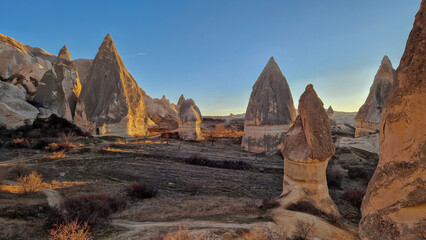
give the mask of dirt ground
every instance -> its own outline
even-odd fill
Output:
[[[236,236],[256,226],[266,226],[272,222],[263,200],[279,196],[282,192],[283,160],[280,154],[270,156],[255,154],[243,151],[240,146],[240,138],[221,138],[214,141],[196,142],[186,142],[174,139],[163,139],[158,137],[125,139],[113,137],[73,137],[65,140],[72,142],[75,147],[61,153],[30,147],[14,148],[4,144],[0,149],[0,168],[6,175],[0,193],[0,239],[42,239],[48,236],[43,224],[48,206],[48,201],[59,202],[63,199],[87,193],[105,193],[124,198],[129,203],[127,208],[113,215],[105,225],[92,229],[95,239],[149,239],[161,232],[175,231],[180,226],[186,225],[193,230],[208,232],[215,236]],[[353,174],[344,178],[340,187],[330,187],[330,194],[348,224],[356,227],[360,217],[360,210],[341,198],[346,189],[356,187],[365,189],[368,181],[363,181],[364,176]],[[18,175],[25,175],[34,170],[41,174],[44,182],[50,183],[52,191],[29,194],[17,193],[10,190],[11,183],[16,182]],[[363,155],[350,149],[338,151],[330,162],[339,162],[346,170],[360,167],[374,170],[377,156]],[[159,189],[157,197],[143,200],[136,200],[126,195],[126,187],[135,182],[153,183]],[[64,142],[64,138],[45,138],[49,142]],[[41,139],[31,139],[31,144]]]

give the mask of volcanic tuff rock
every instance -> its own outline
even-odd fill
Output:
[[[362,136],[379,130],[380,119],[380,115],[384,104],[394,81],[395,72],[389,59],[387,56],[384,56],[381,62],[381,64],[375,76],[374,81],[370,89],[370,92],[365,102],[361,107],[358,112],[355,118],[356,124],[356,128],[355,137]]]
[[[277,151],[284,138],[287,131],[296,117],[296,112],[293,103],[293,101],[289,86],[278,65],[272,56],[254,85],[245,115],[244,130],[244,135],[242,141],[242,147],[246,150],[258,153],[264,152],[268,153],[272,153]]]
[[[7,36],[0,34],[0,80],[6,81],[26,90],[26,96],[27,100],[32,100],[40,80],[46,71],[52,68],[51,60],[52,60],[56,57],[38,48],[27,46]]]
[[[179,107],[179,137],[185,140],[202,140],[201,130],[200,129],[200,125],[202,120],[202,116],[200,110],[195,104],[195,102],[191,99],[185,99],[179,100],[178,109]]]
[[[102,128],[102,134],[112,134],[124,136],[144,136],[147,132],[147,116],[143,96],[143,92],[131,74],[127,71],[122,60],[117,51],[110,34],[108,34],[103,41],[95,58],[90,66],[89,72],[77,103],[74,121],[76,124],[84,129],[92,131],[97,128]]]
[[[50,110],[53,114],[66,119],[71,122],[73,121],[74,112],[77,100],[81,91],[81,86],[75,64],[71,60],[71,56],[65,45],[60,51],[52,69],[48,70],[40,81],[40,84],[35,95],[34,100],[35,104]]]
[[[329,159],[334,155],[335,150],[331,135],[331,131],[329,119],[321,101],[317,95],[311,84],[309,84],[300,98],[298,109],[299,113],[293,125],[287,133],[282,151],[284,158],[284,170],[283,193],[280,202],[285,208],[293,204],[303,202],[307,202],[320,211],[330,216],[340,218],[340,215],[335,204],[329,196],[326,178],[326,169]]]
[[[158,98],[153,99],[144,92],[144,99],[146,107],[146,111],[149,118],[159,127],[166,130],[173,130],[178,128],[178,112],[175,105],[170,102],[164,95],[161,99],[156,99]]]
[[[77,59],[73,61],[77,69],[80,81],[82,86],[85,86],[87,77],[88,76],[90,67],[93,61],[93,59]]]
[[[0,81],[0,125],[5,127],[9,129],[14,129],[28,124],[32,124],[36,118],[39,112],[35,107],[25,101],[25,92],[21,89],[14,85],[6,82]]]
[[[426,0],[423,0],[417,14],[402,57],[396,72],[395,82],[388,96],[382,112],[380,124],[380,156],[377,168],[369,184],[361,207],[362,217],[359,230],[361,239],[424,239],[426,226],[426,121]]]

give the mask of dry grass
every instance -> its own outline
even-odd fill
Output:
[[[39,192],[42,188],[54,189],[69,188],[75,186],[84,185],[93,182],[73,181],[62,181],[52,180],[51,183],[42,182],[39,189],[35,192]],[[26,193],[24,188],[22,184],[20,185],[11,185],[4,184],[0,185],[0,191],[16,194],[22,194]]]
[[[219,124],[217,125],[216,125],[215,129],[209,130],[203,130],[202,132],[203,136],[207,139],[224,138],[232,138],[239,137],[243,136],[244,133],[242,131],[238,131],[230,129],[226,129],[225,125],[223,124]]]
[[[254,228],[248,232],[243,234],[242,238],[245,240],[285,240],[289,239],[287,233],[285,232],[278,233],[269,228]]]
[[[67,157],[66,153],[65,155],[65,150],[60,151],[56,152],[55,152],[51,155],[46,155],[45,157],[52,160],[59,159],[61,159]]]
[[[18,178],[18,181],[22,187],[24,192],[27,193],[39,192],[42,187],[42,183],[43,183],[41,174],[39,174],[35,171],[32,171],[28,176]]]
[[[211,238],[206,234],[201,233],[195,234],[191,234],[188,228],[189,227],[183,226],[181,227],[179,227],[179,229],[175,234],[171,233],[169,233],[166,235],[160,235],[153,239],[158,240],[207,240]]]
[[[78,223],[77,218],[76,220],[66,223],[54,226],[57,228],[49,230],[50,238],[48,239],[53,240],[90,240],[92,239],[87,222],[85,222],[82,224]]]

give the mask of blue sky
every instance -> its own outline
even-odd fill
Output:
[[[388,55],[394,67],[398,66],[410,30],[421,0],[363,0],[353,1],[331,0],[301,0],[259,1],[241,0],[182,1],[86,1],[1,1],[3,11],[0,15],[0,33],[10,36],[23,43],[40,47],[56,55],[64,43],[68,48],[73,59],[94,57],[105,35],[110,33],[127,68],[146,92],[152,97],[160,97],[164,95],[176,103],[181,93],[194,99],[204,115],[214,115],[245,112],[252,87],[270,57],[274,56],[290,86],[296,107],[301,94],[308,83],[313,83],[318,94],[326,106],[332,105],[335,110],[356,111],[364,102],[383,55]]]

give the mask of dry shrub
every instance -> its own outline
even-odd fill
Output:
[[[56,159],[61,159],[67,157],[66,153],[65,155],[65,150],[61,150],[63,151],[54,152],[52,155],[48,156],[46,154],[45,158],[46,157],[53,160]]]
[[[47,145],[44,149],[50,151],[58,151],[63,150],[63,151],[71,149],[77,148],[77,146],[71,142],[67,141],[59,143],[51,143]]]
[[[7,146],[10,148],[28,148],[29,146],[29,142],[27,138],[14,138],[16,139],[12,139]]]
[[[341,183],[344,178],[348,175],[345,169],[342,168],[340,164],[335,164],[328,168],[327,168],[326,172],[327,182],[329,186],[331,186],[339,188],[341,187]]]
[[[64,201],[63,208],[66,210],[68,219],[74,219],[78,218],[82,221],[88,222],[91,225],[95,225],[107,221],[109,216],[113,213],[125,208],[127,204],[123,199],[112,197],[107,194],[99,193],[101,194],[88,194],[75,197],[69,198]]]
[[[267,197],[269,198],[265,198],[262,200],[262,204],[261,208],[265,210],[275,208],[279,206],[280,204],[279,205],[278,198],[276,197]]]
[[[50,238],[48,239],[53,240],[90,240],[92,239],[87,222],[81,223],[79,223],[77,219],[76,220],[66,223],[54,226],[57,228],[49,230]]]
[[[248,163],[241,161],[218,160],[211,160],[199,154],[193,154],[188,158],[186,159],[186,163],[193,165],[203,166],[215,168],[229,169],[236,170],[248,170],[252,169],[252,165]]]
[[[210,237],[208,235],[200,233],[194,235],[190,233],[188,227],[184,226],[178,228],[180,229],[175,234],[169,233],[167,235],[163,235],[161,234],[155,238],[153,239],[158,240],[208,240]]]
[[[288,238],[288,236],[286,232],[280,233],[273,231],[269,228],[262,228],[264,229],[259,228],[255,228],[246,233],[243,234],[242,238],[245,240],[287,240]]]
[[[291,239],[296,240],[307,240],[312,231],[315,229],[314,223],[312,222],[306,222],[299,220],[298,220],[295,227],[297,228],[295,230],[292,234]]]
[[[127,194],[130,196],[135,197],[141,199],[152,198],[157,196],[158,188],[155,186],[151,184],[147,183],[138,182],[132,184],[127,187]]]
[[[21,185],[25,193],[29,193],[38,192],[41,188],[43,183],[41,174],[38,174],[35,170],[28,175],[29,176],[20,177],[19,176],[18,181]]]
[[[344,200],[349,202],[354,206],[360,209],[362,201],[365,194],[365,191],[361,189],[357,188],[350,188],[345,191],[342,197]]]

